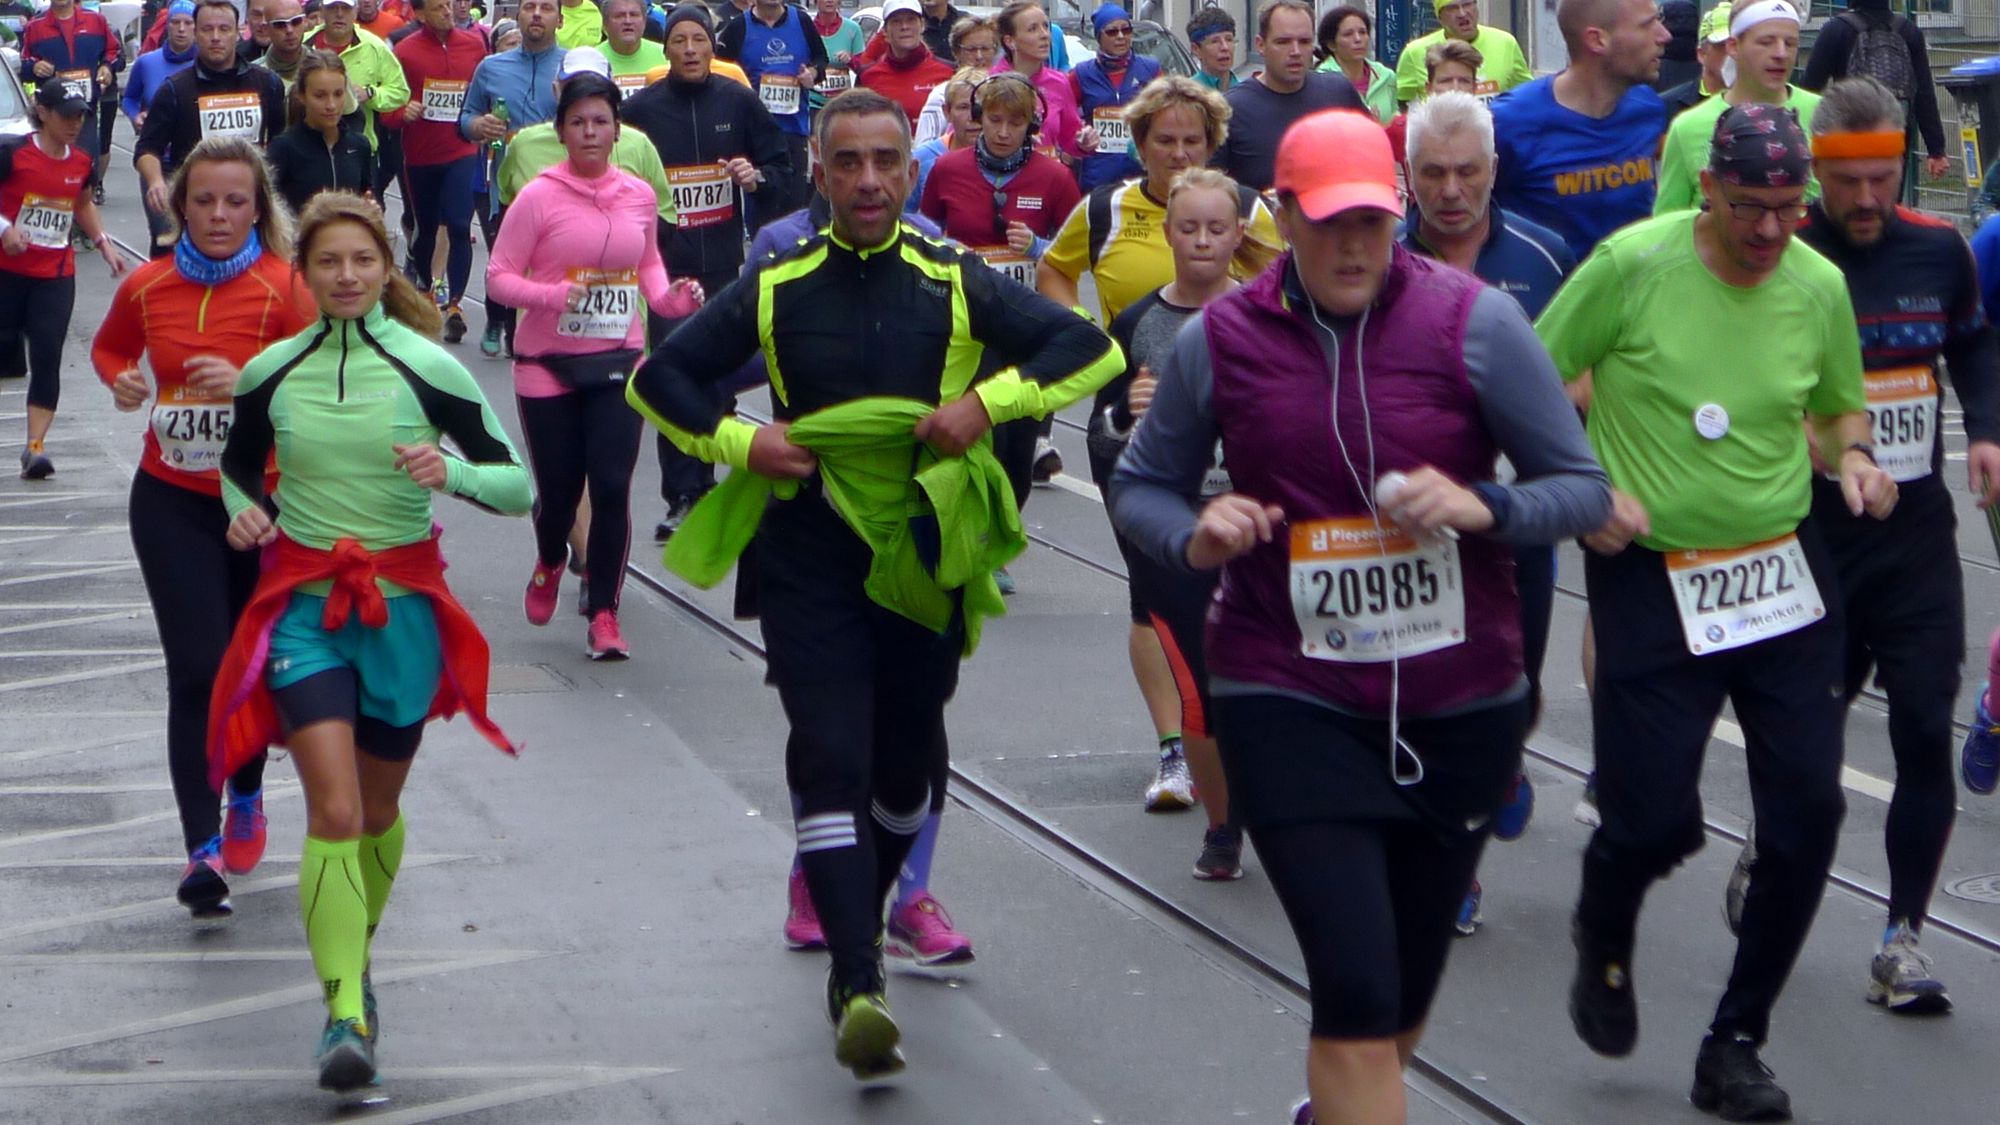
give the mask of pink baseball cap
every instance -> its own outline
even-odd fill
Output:
[[[1301,118],[1284,133],[1276,157],[1273,189],[1280,194],[1289,193],[1297,198],[1300,209],[1311,221],[1322,221],[1346,210],[1365,207],[1387,211],[1399,217],[1405,214],[1387,134],[1372,116],[1346,109],[1328,109]]]

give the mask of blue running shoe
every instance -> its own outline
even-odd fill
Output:
[[[1478,880],[1474,879],[1462,904],[1454,925],[1457,933],[1461,936],[1470,936],[1476,933],[1484,921],[1481,912],[1482,888]]]
[[[1291,1125],[1316,1125],[1316,1116],[1309,1096],[1292,1105],[1290,1120]]]
[[[1983,692],[1976,705],[1972,728],[1965,740],[1961,754],[1961,773],[1966,787],[1976,794],[1991,795],[2000,781],[2000,730],[1989,713],[1987,701]]]
[[[1516,840],[1523,834],[1531,819],[1534,807],[1534,789],[1524,771],[1515,777],[1506,800],[1493,822],[1493,833],[1496,838],[1506,841]]]
[[[352,1018],[338,1021],[328,1020],[316,1058],[321,1088],[343,1093],[371,1084],[376,1076],[373,1048],[360,1021]]]

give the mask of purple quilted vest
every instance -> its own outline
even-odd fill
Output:
[[[1466,326],[1481,284],[1476,278],[1396,248],[1383,291],[1362,322],[1358,349],[1351,340],[1339,349],[1338,407],[1334,402],[1334,377],[1311,316],[1289,310],[1283,284],[1292,264],[1289,255],[1243,288],[1207,306],[1202,317],[1214,372],[1213,410],[1236,491],[1283,508],[1289,521],[1369,516],[1364,494],[1382,474],[1430,465],[1463,483],[1492,479],[1497,448],[1481,420],[1462,356]],[[1293,607],[1288,535],[1282,530],[1272,541],[1227,564],[1207,628],[1207,658],[1213,676],[1305,693],[1353,713],[1387,717],[1391,696],[1391,664],[1342,663],[1306,657]],[[1406,717],[1440,713],[1503,694],[1523,675],[1518,602],[1510,547],[1484,536],[1464,535],[1459,543],[1467,627],[1463,643],[1401,660],[1400,710]],[[1367,409],[1373,423],[1373,470],[1363,415],[1364,364]],[[1361,482],[1357,483],[1333,436],[1333,417]]]

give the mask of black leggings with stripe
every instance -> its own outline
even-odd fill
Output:
[[[590,492],[591,518],[587,546],[586,613],[617,609],[630,545],[630,489],[640,443],[643,419],[626,404],[623,384],[547,397],[516,397],[537,493],[533,519],[539,561],[550,568],[561,567],[568,556],[568,537],[586,486]]]

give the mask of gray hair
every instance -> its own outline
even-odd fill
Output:
[[[1486,105],[1473,96],[1459,91],[1442,91],[1409,107],[1406,126],[1406,151],[1409,164],[1415,165],[1424,142],[1429,137],[1448,137],[1470,129],[1479,140],[1482,154],[1490,159],[1496,154],[1492,114]]]
[[[1901,132],[1905,119],[1904,110],[1892,91],[1884,84],[1871,76],[1855,76],[1836,81],[1826,88],[1814,110],[1811,131],[1816,137],[1837,133],[1871,131],[1880,128]]]

